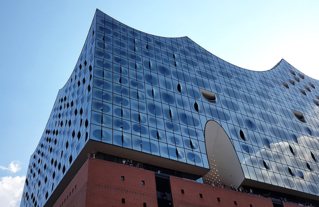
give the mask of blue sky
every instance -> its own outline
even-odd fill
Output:
[[[16,197],[12,198],[2,194],[1,188],[7,183],[14,182],[20,187],[26,173],[30,155],[34,150],[42,134],[51,111],[57,92],[65,83],[69,77],[74,67],[83,45],[96,8],[98,8],[123,23],[142,31],[160,36],[171,37],[187,36],[209,51],[223,59],[241,67],[253,70],[268,70],[283,58],[301,71],[315,79],[319,79],[319,63],[318,59],[319,37],[319,1],[250,1],[246,0],[222,1],[209,0],[205,1],[172,0],[168,1],[140,0],[132,1],[126,0],[108,1],[58,1],[10,1],[0,0],[0,95],[1,99],[0,118],[0,200],[8,206],[14,206],[19,203],[6,204],[11,199],[21,200]]]

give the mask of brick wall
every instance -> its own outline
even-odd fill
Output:
[[[78,172],[56,202],[53,207],[106,207],[116,207],[120,206],[127,207],[144,207],[144,203],[149,207],[157,207],[156,186],[154,172],[149,171],[129,166],[97,159],[89,158]],[[274,207],[270,199],[248,194],[212,186],[202,184],[179,178],[170,176],[170,180],[174,207],[265,207]],[[296,207],[299,205],[288,203],[283,203],[285,207]],[[122,199],[125,199],[125,203],[122,203]]]
[[[89,173],[87,191],[87,195],[86,206],[131,206],[142,207],[145,202],[147,207],[157,207],[156,187],[155,182],[155,176],[153,172],[129,166],[105,161],[96,159],[91,159],[89,165]],[[123,197],[125,200],[125,204],[122,204]],[[120,179],[123,175],[124,180]],[[142,181],[144,181],[144,185],[142,185]]]
[[[85,162],[84,164],[79,171],[72,180],[60,196],[53,206],[54,207],[64,207],[68,206],[75,207],[85,207],[86,197],[87,180],[88,174],[88,162]]]
[[[92,207],[106,206],[115,207],[119,206],[136,207],[143,207],[145,202],[147,207],[157,207],[156,187],[155,182],[155,176],[153,172],[129,166],[96,159],[90,158],[85,163],[61,195],[54,205],[54,207],[83,207],[81,206]],[[122,203],[122,199],[125,199],[125,204]],[[123,175],[124,180],[121,179]],[[142,183],[143,180],[144,186]]]
[[[171,186],[173,199],[174,207],[237,207],[273,207],[271,199],[265,198],[259,196],[253,195],[248,194],[212,186],[198,183],[190,181],[175,177],[170,177]],[[184,194],[180,191],[183,190]],[[202,197],[199,197],[201,193]]]

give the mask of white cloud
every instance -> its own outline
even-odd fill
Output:
[[[2,207],[18,207],[20,204],[22,194],[25,180],[26,176],[17,176],[15,177],[8,176],[0,178],[0,202]]]
[[[0,166],[0,169],[3,170],[8,170],[13,173],[15,173],[19,171],[20,169],[21,171],[20,162],[16,161],[12,161],[9,165],[8,167]]]

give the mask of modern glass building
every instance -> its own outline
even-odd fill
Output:
[[[315,200],[319,200],[319,153],[319,130],[319,82],[305,75],[283,59],[269,71],[259,72],[244,69],[222,60],[204,49],[188,37],[168,38],[147,34],[121,23],[98,10],[96,10],[87,38],[73,72],[63,88],[59,91],[47,124],[39,143],[31,157],[20,206],[52,206],[56,200],[92,152],[99,158],[118,160],[127,159],[133,160],[133,165],[139,164],[155,171],[173,172],[180,177],[208,184],[221,182],[238,186],[243,185]]]

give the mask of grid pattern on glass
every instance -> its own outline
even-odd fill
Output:
[[[112,105],[114,109],[107,112],[113,124],[102,128],[113,134],[113,140],[109,139],[107,143],[111,143],[195,165],[197,165],[193,153],[198,152],[198,160],[202,159],[199,166],[207,167],[207,160],[203,135],[203,131],[207,121],[212,119],[220,123],[231,138],[241,162],[246,178],[317,195],[318,170],[317,163],[318,142],[315,138],[318,133],[316,129],[318,125],[317,117],[318,113],[315,102],[318,82],[302,74],[289,64],[284,60],[280,61],[272,70],[261,72],[256,72],[243,69],[228,63],[206,51],[187,37],[179,38],[166,38],[150,35],[133,29],[101,13],[97,18],[97,36],[95,56],[94,81],[99,82],[93,86],[97,92],[92,97],[98,102]],[[217,96],[214,104],[201,94],[201,90],[211,91]],[[302,121],[294,115],[294,110],[303,113]],[[190,143],[194,140],[200,151],[193,150]],[[115,138],[114,133],[117,133],[125,139]],[[95,137],[90,137],[101,141],[101,136]],[[102,125],[101,123],[92,121],[92,124]],[[240,136],[240,131],[244,134],[245,140]],[[95,111],[103,116],[105,112]]]
[[[317,140],[318,134],[318,81],[304,75],[284,60],[280,61],[273,69],[263,72],[250,71],[231,64],[215,56],[202,48],[187,37],[177,38],[165,38],[147,34],[128,27],[97,10],[87,38],[76,66],[67,83],[59,92],[45,130],[35,151],[31,156],[21,206],[43,206],[88,140],[91,139],[139,151],[209,169],[203,133],[207,120],[215,120],[222,126],[231,139],[240,161],[246,178],[311,194],[318,194],[318,155],[319,144]],[[212,92],[214,97],[203,94],[203,91]],[[294,113],[294,110],[302,114],[302,119]]]
[[[69,79],[58,94],[45,129],[37,147],[31,156],[23,192],[20,206],[44,206],[70,167],[89,139],[89,133],[91,118],[91,111],[93,79],[95,37],[94,34],[95,26],[94,19],[81,53],[73,71]]]

